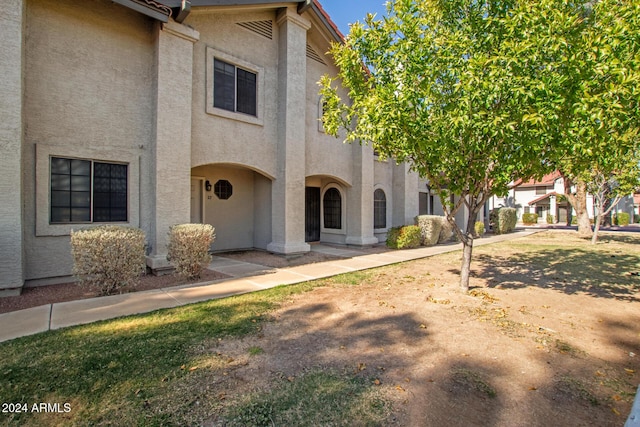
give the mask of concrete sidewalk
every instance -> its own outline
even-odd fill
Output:
[[[312,245],[313,251],[340,257],[341,259],[286,268],[275,268],[214,256],[209,268],[226,274],[233,277],[214,281],[154,290],[50,304],[18,311],[0,314],[0,342],[41,332],[129,315],[144,313],[159,309],[175,307],[197,302],[262,290],[281,285],[287,285],[377,267],[424,258],[461,249],[462,245],[454,243],[414,249],[389,251],[381,253],[370,253],[350,247],[339,247],[320,244]],[[503,235],[485,237],[474,241],[474,247],[514,239],[532,234],[542,230],[525,230]]]

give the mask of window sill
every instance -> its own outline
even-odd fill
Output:
[[[210,106],[212,107],[207,106],[206,113],[210,115],[215,116],[221,117],[237,121],[259,126],[264,126],[264,120],[261,118],[242,113],[235,112],[222,109]]]

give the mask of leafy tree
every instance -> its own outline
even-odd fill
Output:
[[[587,190],[593,195],[596,208],[596,212],[595,225],[591,242],[592,244],[596,244],[600,227],[605,216],[609,214],[620,201],[623,197],[631,195],[640,183],[640,169],[636,161],[632,160],[622,165],[622,168],[609,175],[605,175],[597,170],[593,170],[587,180]]]
[[[364,25],[355,23],[343,44],[333,44],[331,51],[338,65],[340,82],[348,91],[349,100],[341,98],[334,79],[324,75],[320,83],[325,102],[324,127],[328,133],[336,135],[343,129],[346,133],[346,142],[369,142],[380,154],[411,165],[414,170],[427,179],[440,198],[448,218],[463,246],[460,288],[468,291],[470,267],[476,218],[486,201],[495,194],[506,194],[509,183],[517,178],[527,179],[550,171],[551,165],[540,160],[551,157],[550,146],[542,136],[541,116],[534,112],[538,83],[530,77],[535,74],[529,68],[539,66],[523,56],[521,42],[526,36],[513,18],[517,1],[413,0],[396,0],[388,3],[388,16],[381,21],[368,14]],[[455,224],[455,213],[466,207],[466,229],[460,230]],[[451,194],[459,196],[451,202]]]
[[[520,12],[513,17],[521,27],[531,29],[522,53],[532,62],[528,67],[532,79],[541,82],[537,95],[536,113],[545,124],[545,137],[557,149],[549,159],[565,177],[565,196],[577,212],[579,233],[584,236],[592,236],[586,203],[587,193],[595,189],[595,197],[603,184],[611,179],[621,184],[633,173],[638,174],[640,113],[640,3],[636,0],[606,0],[570,2],[559,0],[540,0],[536,1],[523,1]],[[618,189],[628,189],[625,184]]]

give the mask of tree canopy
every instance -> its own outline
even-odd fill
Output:
[[[539,161],[549,156],[549,146],[540,138],[538,118],[531,112],[534,99],[531,75],[522,71],[531,64],[522,58],[520,45],[511,41],[519,37],[520,30],[509,18],[516,1],[419,1],[397,0],[388,4],[388,16],[379,21],[369,14],[365,21],[366,25],[354,24],[343,44],[334,44],[331,51],[339,67],[339,82],[349,90],[349,99],[341,99],[334,80],[326,75],[321,82],[326,108],[323,124],[328,133],[337,134],[340,129],[346,130],[346,141],[371,143],[380,154],[408,164],[427,180],[438,195],[451,223],[457,210],[466,208],[466,230],[454,228],[465,247],[462,266],[461,287],[467,290],[474,225],[478,213],[492,195],[506,193],[509,183],[516,179],[542,175],[551,167]],[[459,197],[456,203],[449,201],[451,193]]]
[[[559,168],[568,180],[581,182],[584,190],[590,171],[614,175],[638,155],[639,73],[638,37],[639,3],[635,0],[608,0],[572,2],[561,0],[395,0],[387,3],[388,16],[380,19],[368,14],[364,24],[355,23],[343,43],[333,45],[331,51],[340,70],[336,79],[324,75],[320,85],[325,104],[324,127],[330,135],[346,130],[346,142],[370,143],[380,154],[411,165],[437,193],[452,224],[457,210],[466,209],[466,230],[454,229],[464,245],[460,287],[467,289],[473,239],[473,226],[478,213],[490,196],[505,194],[511,181],[539,176]],[[340,98],[338,84],[348,89],[348,99]],[[460,197],[452,204],[450,194]]]

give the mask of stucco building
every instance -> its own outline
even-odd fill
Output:
[[[390,226],[410,223],[420,211],[432,210],[425,185],[403,165],[378,161],[369,145],[347,144],[324,133],[319,119],[322,107],[317,83],[322,75],[338,73],[328,52],[330,43],[341,39],[340,33],[316,1],[193,0],[189,3],[173,0],[6,0],[0,18],[0,70],[4,83],[0,109],[0,294],[16,293],[24,285],[39,285],[67,280],[72,268],[69,231],[101,224],[123,224],[143,229],[148,239],[148,267],[165,269],[168,231],[172,224],[191,222],[212,223],[218,236],[211,250],[257,248],[285,254],[309,251],[311,241],[356,245],[371,245],[383,239]]]

